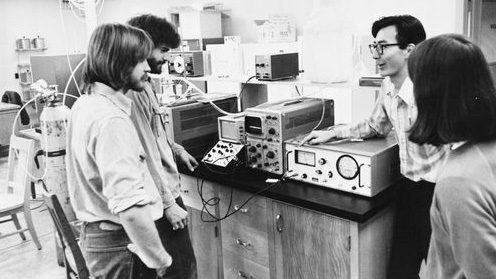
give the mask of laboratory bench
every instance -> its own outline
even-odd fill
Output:
[[[280,177],[268,173],[246,168],[238,168],[232,172],[225,170],[211,169],[203,165],[192,173],[182,168],[181,172],[182,196],[188,208],[190,224],[189,228],[198,264],[199,278],[368,278],[385,278],[391,246],[394,218],[394,203],[396,199],[396,193],[402,181],[397,182],[374,197],[366,197],[288,179],[276,181]],[[267,183],[267,178],[276,180]]]

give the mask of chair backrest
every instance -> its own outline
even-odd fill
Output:
[[[59,236],[64,254],[65,264],[68,276],[73,275],[80,279],[85,279],[89,278],[89,272],[86,263],[71,226],[67,219],[65,214],[56,195],[52,193],[47,193],[45,186],[42,191],[46,205],[54,223]],[[66,250],[67,246],[69,248],[74,261],[68,260],[68,254]],[[71,265],[72,261],[75,265],[76,270],[75,271]]]
[[[34,140],[12,135],[10,141],[9,149],[8,170],[7,186],[6,193],[12,193],[23,196],[25,204],[29,204],[30,197],[31,193],[30,180],[28,172],[32,170],[34,154]]]

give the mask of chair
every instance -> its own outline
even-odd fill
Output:
[[[8,166],[7,191],[0,193],[0,218],[7,216],[12,217],[0,221],[1,224],[12,220],[17,230],[15,231],[0,235],[0,239],[13,235],[19,234],[22,240],[27,240],[23,231],[29,231],[34,242],[38,250],[42,248],[37,235],[32,221],[30,204],[31,186],[31,182],[26,171],[32,169],[34,144],[33,140],[12,135],[10,140]],[[19,212],[23,212],[27,226],[27,228],[22,227],[17,217]]]
[[[74,278],[85,279],[89,278],[89,272],[86,263],[73,231],[72,227],[68,221],[64,212],[56,195],[47,191],[43,181],[36,182],[38,183],[42,183],[44,187],[37,187],[38,189],[42,189],[42,193],[44,198],[45,203],[55,225],[58,236],[62,247],[64,258],[64,265],[66,269],[67,279]],[[67,246],[70,250],[66,250]]]

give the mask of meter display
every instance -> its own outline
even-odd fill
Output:
[[[299,164],[310,166],[315,166],[315,153],[311,152],[304,151],[300,150],[295,150],[295,161],[298,165]]]
[[[357,162],[354,158],[349,155],[343,155],[338,158],[338,159],[336,163],[336,168],[339,174],[344,178],[348,180],[351,180],[358,176],[359,170],[359,166]]]

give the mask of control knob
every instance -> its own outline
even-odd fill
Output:
[[[276,158],[275,157],[275,153],[273,151],[269,151],[266,156],[270,159]]]

